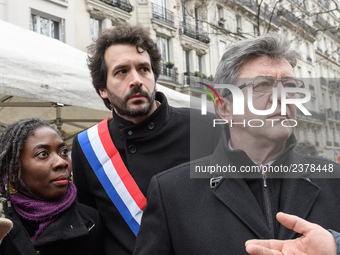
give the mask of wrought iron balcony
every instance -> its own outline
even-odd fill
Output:
[[[305,22],[302,18],[298,17],[295,13],[286,9],[282,7],[278,12],[277,14],[282,17],[297,25],[305,31],[314,36],[316,36],[316,30]]]
[[[127,12],[132,12],[134,8],[130,3],[129,0],[99,0],[102,2],[106,3],[110,5],[118,8]]]
[[[326,146],[332,146],[333,142],[329,140],[327,141],[326,142]]]
[[[340,111],[335,111],[335,119],[340,121]]]
[[[329,28],[332,27],[329,22],[328,22],[319,15],[317,15],[316,18],[316,22],[318,23],[325,28]]]
[[[333,109],[332,108],[328,108],[326,112],[326,114],[327,118],[340,121],[340,112],[338,111],[333,111]]]
[[[207,33],[200,27],[202,26],[193,26],[189,24],[186,22],[181,22],[181,34],[183,34],[207,44],[210,43],[210,40]]]
[[[330,1],[326,0],[319,0],[317,1],[327,9],[330,9]]]
[[[319,124],[325,123],[326,119],[326,113],[317,112],[313,111],[311,111],[309,112],[313,115],[305,115],[300,111],[298,109],[297,114],[298,121],[300,119],[305,119],[318,122]]]
[[[163,64],[162,63],[160,76],[159,78],[163,80],[168,80],[173,82],[177,82],[177,69],[178,68],[174,67],[171,68],[167,66],[169,65]]]
[[[330,108],[328,108],[327,111],[327,117],[333,119],[335,118],[335,114],[333,110]]]
[[[165,8],[156,4],[152,3],[153,14],[153,18],[160,20],[168,24],[173,26],[174,24],[174,17],[173,12],[172,12]]]
[[[320,84],[323,85],[327,86],[327,81],[324,77],[320,77]]]
[[[272,15],[272,12],[268,10],[266,6],[265,5],[257,4],[257,1],[253,0],[238,0],[235,2],[241,6],[241,7],[250,9],[255,15],[258,11],[258,8],[260,8],[261,18],[263,18],[267,20],[268,21],[270,20],[272,23],[278,26],[281,26],[280,18],[276,15]]]
[[[328,83],[328,87],[333,90],[338,91],[340,92],[340,81],[338,80],[330,80]]]
[[[193,88],[202,87],[202,85],[198,82],[204,83],[212,86],[213,80],[212,78],[209,78],[204,75],[196,73],[186,72],[185,71],[183,78],[183,82],[184,86],[189,86]]]

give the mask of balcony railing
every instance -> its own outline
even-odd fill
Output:
[[[336,91],[340,91],[340,81],[338,80],[330,80],[328,83],[328,87],[333,90]]]
[[[237,0],[236,2],[240,4],[243,7],[249,8],[251,10],[256,14],[258,11],[259,6],[260,8],[261,18],[263,18],[267,20],[267,21],[271,20],[272,23],[278,26],[281,26],[280,18],[276,15],[272,15],[272,12],[267,9],[267,7],[259,5],[256,2],[258,1],[250,0]]]
[[[319,15],[317,15],[315,21],[320,24],[323,28],[329,31],[335,36],[338,38],[340,38],[340,33],[338,27],[339,26],[333,26],[327,21]]]
[[[335,118],[335,115],[332,109],[330,108],[328,109],[327,110],[327,117],[333,119]]]
[[[301,119],[308,119],[312,121],[316,121],[322,124],[323,123],[325,123],[326,119],[326,115],[325,113],[321,113],[313,111],[311,111],[309,112],[313,115],[304,115],[301,111],[297,111],[297,117]]]
[[[324,77],[320,77],[320,83],[321,85],[325,85],[326,86],[327,85],[327,81]]]
[[[127,12],[132,12],[134,8],[130,3],[128,0],[99,0],[102,2],[106,3],[110,5],[118,8]]]
[[[317,1],[327,9],[331,8],[330,7],[330,1],[326,0],[319,0]]]
[[[189,72],[185,72],[183,78],[183,82],[184,86],[189,86],[193,88],[202,87],[204,86],[199,83],[199,82],[204,83],[210,85],[212,85],[213,81],[213,79],[211,78],[206,77],[206,76],[193,73]]]
[[[332,110],[334,109],[330,108],[328,109],[327,110],[327,117],[331,119],[338,120],[340,120],[340,112],[338,111],[334,111]]]
[[[322,26],[325,28],[330,28],[331,26],[329,22],[328,22],[319,15],[317,15],[316,18],[316,22],[317,22]]]
[[[302,18],[297,17],[295,13],[288,10],[284,8],[282,8],[278,11],[278,15],[285,18],[291,22],[297,25],[305,31],[312,35],[316,36],[316,30],[305,22]]]
[[[335,111],[335,118],[336,120],[340,120],[340,111]]]
[[[173,82],[177,82],[177,68],[174,67],[170,68],[165,64],[162,64],[161,68],[160,79],[165,80],[171,81]]]
[[[173,26],[174,24],[174,17],[173,12],[170,11],[163,7],[156,4],[152,3],[153,14],[153,18],[160,20]]]
[[[183,34],[207,44],[210,43],[210,40],[206,32],[199,26],[193,26],[189,24],[186,22],[181,22],[181,34]]]

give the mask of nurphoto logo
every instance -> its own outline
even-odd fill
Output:
[[[281,115],[286,115],[287,104],[292,104],[296,106],[305,116],[311,115],[311,113],[307,110],[303,104],[308,102],[311,98],[311,93],[307,88],[287,87],[281,87],[281,96],[280,100],[281,108]],[[233,115],[244,115],[245,100],[245,96],[240,88],[234,85],[222,84],[216,84],[214,88],[204,83],[198,82],[207,87],[214,93],[222,106],[222,101],[216,89],[228,89],[232,95]],[[253,103],[253,89],[250,85],[245,89],[248,89],[247,98],[247,104],[250,112],[256,115],[269,115],[275,112],[278,106],[278,91],[277,87],[273,87],[271,92],[273,97],[271,109],[261,110],[255,109]],[[211,92],[204,88],[198,88],[208,93],[201,95],[201,115],[207,115],[207,94],[210,96],[212,98],[215,105],[218,103],[215,98]],[[226,124],[228,121],[221,119],[216,119],[214,122],[214,126],[217,124]],[[295,95],[297,94],[301,95],[298,98],[289,96],[293,94]],[[260,127],[264,125],[263,120],[261,125],[252,125],[255,127]],[[296,120],[289,120],[295,122],[295,127],[297,124]],[[261,120],[250,120],[254,122]],[[287,120],[281,121],[286,123]],[[284,123],[281,124],[285,127]]]
[[[202,115],[206,115],[207,113],[207,99],[206,94],[201,94],[201,113]],[[216,96],[218,99],[221,105],[222,105],[222,101],[219,95],[215,89],[211,86],[202,82],[198,82],[198,83],[203,85],[210,89]],[[197,87],[208,94],[212,99],[215,105],[217,104],[217,103],[213,94],[206,89],[199,87]]]

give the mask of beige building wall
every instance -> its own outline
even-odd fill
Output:
[[[27,29],[31,29],[32,22],[31,19],[31,13],[45,17],[60,22],[60,40],[72,46],[75,46],[75,15],[74,0],[0,0],[0,19],[16,25]]]

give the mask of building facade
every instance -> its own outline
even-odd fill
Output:
[[[272,31],[285,34],[299,50],[302,56],[296,67],[296,76],[304,80],[306,86],[311,93],[311,99],[305,106],[313,115],[305,115],[299,110],[295,133],[298,141],[308,140],[314,144],[320,153],[333,161],[340,152],[340,13],[332,0],[316,0],[308,1],[302,0],[262,1],[260,7],[255,0],[188,0],[32,0],[0,0],[0,19],[52,37],[84,51],[92,44],[103,30],[127,22],[133,24],[141,24],[149,29],[159,48],[163,57],[162,70],[158,83],[178,91],[200,97],[199,82],[211,84],[218,63],[223,53],[228,46],[239,40]]]

